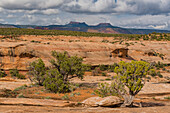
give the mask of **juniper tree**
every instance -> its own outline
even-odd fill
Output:
[[[67,52],[65,51],[64,53],[60,53],[55,51],[52,51],[52,56],[56,59],[53,59],[50,61],[54,69],[55,68],[63,77],[63,81],[66,82],[68,81],[69,74],[70,75],[72,76],[75,75],[79,78],[82,79],[85,71],[87,70],[87,65],[83,64],[82,61],[83,63],[83,58],[75,56],[69,56]]]
[[[44,63],[42,59],[37,59],[39,60],[33,61],[33,62],[29,64],[29,72],[28,72],[30,76],[31,74],[34,78],[34,81],[39,85],[43,85],[43,83],[45,79],[44,75],[45,77],[46,68]]]
[[[123,61],[121,61],[115,69],[115,73],[117,73],[117,78],[121,83],[123,85],[127,87],[128,89],[128,91],[127,92],[122,94],[122,96],[124,99],[124,104],[121,106],[131,106],[133,104],[134,96],[138,94],[141,90],[146,82],[147,78],[147,74],[149,73],[150,67],[151,67],[149,63],[142,61],[133,61],[129,63],[127,63]]]
[[[69,92],[69,82],[67,83],[65,82],[64,84],[63,77],[59,72],[57,69],[49,69],[51,70],[47,70],[46,73],[45,82],[44,80],[43,84],[45,87],[47,89],[55,93],[64,93]]]

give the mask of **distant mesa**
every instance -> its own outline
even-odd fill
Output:
[[[99,27],[114,27],[109,23],[100,23],[96,26]]]
[[[84,22],[76,22],[72,21],[68,24],[67,25],[67,26],[76,27],[74,26],[81,27],[88,27],[88,25]]]
[[[0,24],[0,28],[19,28],[34,29],[51,30],[62,30],[73,31],[90,32],[101,33],[118,34],[148,34],[153,32],[162,33],[170,33],[170,31],[168,30],[151,29],[142,29],[128,28],[124,28],[116,26],[113,26],[109,23],[100,23],[96,25],[89,25],[84,22],[77,22],[71,21],[70,23],[63,25],[50,25],[46,26],[30,25],[21,25],[5,24]]]

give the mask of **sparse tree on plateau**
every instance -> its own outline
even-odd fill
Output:
[[[75,75],[82,79],[84,74],[85,70],[87,70],[86,65],[83,64],[83,59],[76,56],[72,56],[70,57],[67,52],[61,53],[54,51],[52,51],[52,56],[56,59],[53,59],[50,61],[52,65],[51,69],[46,72],[46,76],[45,80],[43,84],[45,87],[47,89],[53,92],[57,93],[65,93],[70,91],[69,87],[70,87],[68,79],[69,79],[69,75],[70,77],[74,77],[72,76]]]
[[[29,74],[33,76],[34,78],[34,80],[37,84],[42,86],[45,79],[46,68],[44,63],[42,59],[39,59],[35,61],[31,63],[30,62],[29,69]]]
[[[70,57],[67,52],[61,53],[54,51],[52,51],[52,56],[56,59],[53,59],[50,61],[53,67],[53,68],[57,69],[59,73],[63,76],[63,81],[66,82],[68,81],[69,74],[70,75],[72,76],[75,75],[79,78],[82,79],[84,74],[84,73],[87,69],[86,65],[81,62],[83,62],[83,58],[78,57],[76,56],[72,56]]]
[[[123,62],[125,61],[121,61],[115,69],[115,73],[117,73],[117,78],[116,78],[119,82],[120,83],[128,88],[128,90],[125,94],[125,92],[123,92],[122,96],[124,99],[124,104],[121,106],[130,106],[134,103],[133,102],[135,95],[136,95],[140,92],[143,87],[145,83],[147,78],[147,74],[149,73],[150,67],[151,67],[149,63],[142,61],[133,61],[129,63]]]

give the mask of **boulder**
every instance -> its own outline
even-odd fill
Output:
[[[98,105],[103,107],[108,106],[112,106],[117,105],[122,103],[122,101],[119,97],[115,96],[111,96],[103,98],[100,102],[97,103]]]
[[[117,105],[122,103],[122,100],[118,97],[114,96],[110,96],[108,97],[103,98],[99,97],[91,97],[83,101],[82,104],[84,104],[84,105],[93,107],[102,106],[102,107],[111,106]]]
[[[98,97],[91,97],[87,99],[82,102],[82,104],[93,107],[95,107],[99,106],[98,103],[104,98]]]

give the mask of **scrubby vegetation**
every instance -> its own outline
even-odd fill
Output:
[[[0,69],[0,78],[3,77],[7,76],[7,74],[5,73],[6,72]]]
[[[115,67],[114,72],[118,75],[116,76],[115,76],[113,81],[111,84],[105,83],[103,83],[99,84],[99,87],[97,91],[96,92],[99,96],[103,97],[111,95],[119,96],[123,98],[124,98],[124,104],[121,106],[130,106],[134,103],[133,102],[135,95],[139,93],[145,84],[148,78],[147,75],[155,76],[157,75],[160,77],[162,77],[158,74],[156,74],[155,70],[150,68],[152,68],[152,65],[149,63],[142,61],[133,61],[129,63],[127,63],[123,61],[122,61],[118,64],[119,65]]]
[[[42,59],[39,59],[35,61],[31,63],[30,62],[29,69],[29,75],[32,75],[34,77],[33,82],[34,80],[37,84],[42,85],[43,85],[43,83],[45,79],[44,76],[45,78],[45,74],[46,70],[45,65]]]
[[[11,69],[10,72],[11,77],[15,77],[19,79],[26,79],[24,75],[20,74],[18,70],[16,69]]]
[[[4,39],[5,38],[18,39],[16,38],[22,35],[47,35],[56,36],[60,35],[69,36],[78,36],[91,37],[95,36],[100,37],[114,37],[120,40],[120,39],[129,40],[155,40],[159,41],[164,40],[168,40],[169,42],[170,38],[170,35],[168,34],[162,33],[164,34],[160,33],[152,33],[148,35],[131,34],[112,34],[96,33],[84,32],[74,31],[70,31],[54,30],[47,30],[33,29],[29,29],[13,28],[0,28],[0,35],[2,35]],[[108,40],[104,40],[101,42],[108,43],[113,43],[113,44],[116,42],[109,42]],[[32,41],[32,42],[39,43],[41,42]],[[72,42],[71,40],[68,42]]]
[[[69,92],[70,90],[70,84],[68,80],[70,75],[70,77],[73,77],[75,74],[78,78],[82,79],[85,71],[88,70],[88,66],[82,63],[83,59],[76,56],[69,56],[67,52],[61,53],[54,51],[52,51],[52,56],[55,58],[50,61],[50,63],[53,65],[48,69],[46,68],[44,62],[43,63],[42,59],[38,59],[38,60],[31,63],[29,67],[29,74],[33,76],[35,81],[38,85],[42,85],[46,87],[45,88],[53,92],[58,93],[62,93]]]
[[[1,68],[3,64],[1,62],[0,67],[0,78],[3,77],[7,76],[7,75],[3,69],[1,69]]]

